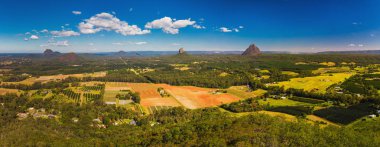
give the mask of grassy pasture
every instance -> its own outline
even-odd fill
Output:
[[[14,89],[0,88],[0,95],[3,95],[7,93],[14,93],[19,94],[19,90],[18,89]]]
[[[232,86],[227,89],[227,93],[229,93],[243,99],[254,97],[258,97],[263,95],[267,92],[265,90],[261,89],[260,89],[253,91],[249,92],[247,86]]]
[[[321,65],[330,66],[334,66],[337,65],[333,62],[322,62],[318,64],[320,64]]]
[[[329,67],[327,68],[318,68],[317,70],[313,70],[312,72],[313,74],[317,74],[332,73],[338,73],[349,72],[350,70],[350,68],[348,67]]]
[[[355,74],[353,73],[335,73],[331,74],[328,74],[319,76],[311,77],[297,78],[293,78],[288,81],[280,82],[276,84],[272,84],[272,86],[280,86],[280,87],[284,86],[285,89],[292,88],[299,89],[303,89],[306,91],[310,91],[314,92],[325,93],[328,87],[329,87],[334,84],[343,82],[344,81],[353,75]]]
[[[288,99],[277,99],[279,100],[275,99],[269,98],[267,100],[261,99],[259,100],[259,104],[264,105],[268,105],[268,104],[273,107],[290,106],[311,106],[314,104],[309,103],[296,101]]]
[[[269,74],[271,72],[269,70],[263,69],[258,71],[261,73],[264,74]]]
[[[103,101],[108,102],[116,102],[116,95],[122,90],[131,90],[131,89],[127,83],[123,82],[107,82],[105,86],[105,93],[104,91]]]
[[[285,75],[294,76],[298,76],[299,74],[295,72],[289,71],[282,71],[281,73]]]

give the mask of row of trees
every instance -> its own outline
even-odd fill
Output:
[[[76,102],[80,102],[81,93],[80,95],[80,93],[76,93],[70,89],[66,89],[62,91],[63,94],[70,98],[75,100]]]

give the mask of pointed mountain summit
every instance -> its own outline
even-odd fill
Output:
[[[261,54],[261,52],[259,48],[254,44],[252,44],[241,54],[244,56],[257,56]]]
[[[56,52],[56,50],[54,53],[54,51],[50,49],[46,49],[43,53],[44,56],[49,57],[60,55],[60,52]]]
[[[178,52],[178,54],[185,54],[185,52],[184,48],[180,48]]]

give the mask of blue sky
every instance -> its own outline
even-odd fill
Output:
[[[259,46],[262,50],[273,51],[312,52],[338,50],[367,50],[380,49],[380,0],[374,0],[226,0],[175,0],[157,1],[95,0],[24,0],[12,1],[0,0],[0,52],[4,53],[23,52],[41,52],[47,48],[63,52],[103,52],[123,50],[127,51],[146,50],[178,50],[181,46],[188,50],[213,50],[221,51],[232,50],[236,51],[243,50],[253,43]]]

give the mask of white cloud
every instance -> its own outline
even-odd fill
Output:
[[[240,29],[243,29],[245,27],[243,26],[239,26]]]
[[[49,40],[47,44],[43,44],[39,46],[42,47],[47,47],[51,46],[64,47],[70,46],[69,41],[66,40],[60,41]]]
[[[94,43],[88,43],[89,46],[94,46]]]
[[[236,32],[239,32],[239,29],[236,28],[232,29]]]
[[[350,43],[352,44],[347,45],[350,47],[355,47],[357,45]]]
[[[82,14],[82,12],[80,11],[72,11],[73,14],[78,15]]]
[[[36,35],[31,35],[30,38],[32,40],[38,40],[40,38]]]
[[[123,43],[117,42],[111,44],[115,45],[123,45]]]
[[[61,31],[52,31],[50,32],[53,36],[58,37],[65,37],[73,36],[77,36],[81,35],[77,32],[70,30],[63,30]]]
[[[375,34],[370,34],[371,37],[375,37]]]
[[[139,45],[143,45],[148,43],[146,42],[137,42],[134,44]]]
[[[66,40],[62,41],[58,41],[53,45],[58,46],[64,47],[69,46],[70,46],[69,42]]]
[[[50,32],[46,29],[44,29],[39,32],[43,33],[47,33]]]
[[[222,28],[219,28],[221,32],[232,32],[232,30],[229,30],[231,29],[224,27],[220,27]]]
[[[103,30],[108,31],[114,31],[125,36],[130,35],[139,35],[146,34],[150,33],[150,30],[143,30],[136,25],[130,25],[126,22],[121,20],[114,16],[108,13],[101,13],[95,15],[90,18],[85,20],[85,21],[80,23],[78,27],[81,33],[86,34],[93,34]]]
[[[30,35],[31,33],[30,32],[26,32],[25,35]]]
[[[50,45],[46,44],[43,44],[39,46],[41,47],[45,48],[43,47],[48,47]]]
[[[189,20],[191,19],[179,20],[173,20],[172,18],[168,17],[163,17],[163,18],[155,20],[151,22],[148,22],[145,26],[145,28],[152,29],[162,29],[163,32],[170,34],[177,34],[179,33],[179,29],[182,28],[193,25],[197,22],[193,21]]]
[[[194,24],[193,27],[197,29],[205,29],[206,27],[196,24]]]
[[[362,44],[358,44],[358,47],[364,47],[364,45]]]
[[[177,43],[173,43],[170,45],[175,46],[180,46],[182,44]]]
[[[133,8],[131,8],[130,7],[129,12],[132,12],[133,10]]]
[[[29,39],[28,38],[24,38],[24,41],[28,41]]]

